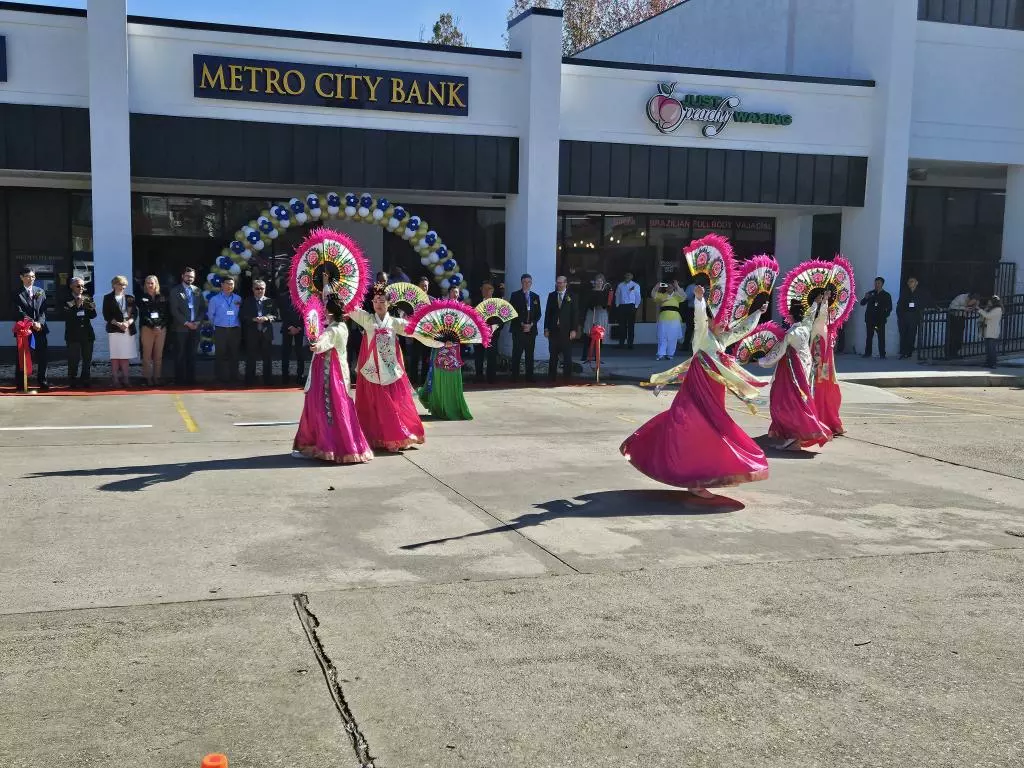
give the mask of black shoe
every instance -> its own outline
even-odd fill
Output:
[[[860,356],[865,359],[869,359],[873,356],[870,354],[864,354]]]
[[[51,388],[49,384],[47,383],[43,383],[39,384],[38,389],[41,392],[49,392]]]

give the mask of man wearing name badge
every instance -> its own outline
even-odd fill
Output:
[[[261,358],[263,365],[263,386],[271,386],[273,373],[272,366],[273,323],[279,319],[279,313],[274,301],[266,296],[266,285],[263,280],[258,279],[253,282],[253,296],[246,299],[242,306],[241,315],[245,337],[246,353],[246,362],[245,385],[252,386],[255,382],[257,357]]]
[[[579,316],[577,303],[567,289],[567,278],[559,275],[556,279],[556,290],[548,295],[544,316],[544,334],[549,343],[549,381],[554,382],[557,376],[558,360],[562,359],[564,381],[568,382],[572,375],[572,341],[576,340]]]
[[[95,337],[92,321],[97,317],[97,311],[93,299],[84,293],[84,283],[81,278],[75,277],[70,280],[71,299],[64,305],[65,336],[68,358],[68,379],[72,389],[88,389],[91,383],[91,368]]]
[[[885,328],[887,320],[892,311],[892,303],[891,296],[884,288],[885,279],[879,276],[874,280],[874,289],[868,292],[861,301],[861,305],[866,307],[865,313],[866,337],[864,358],[871,358],[873,336],[877,334],[880,359],[886,359],[886,349]]]
[[[234,280],[230,277],[224,277],[221,284],[221,293],[211,298],[207,313],[209,321],[214,326],[215,362],[217,381],[223,385],[237,386],[239,375],[238,367],[241,342],[241,298],[234,293]]]
[[[634,348],[635,323],[637,310],[642,302],[639,285],[633,279],[632,272],[626,272],[623,279],[616,288],[615,301],[617,317],[620,327],[619,346],[628,345],[629,350]]]
[[[201,321],[207,310],[205,298],[200,290],[194,285],[195,271],[190,267],[185,267],[182,272],[180,284],[171,292],[170,307],[174,337],[175,371],[175,383],[179,386],[196,386],[195,363],[199,338],[199,329]]]
[[[541,319],[541,309],[540,296],[532,291],[532,276],[524,273],[521,277],[521,290],[513,292],[509,300],[518,315],[512,322],[513,346],[513,356],[511,372],[511,382],[517,382],[519,374],[519,364],[525,353],[525,368],[526,382],[534,383],[534,354],[537,335],[537,326]]]
[[[906,289],[901,294],[897,303],[897,316],[900,339],[900,359],[909,359],[915,351],[917,334],[921,319],[921,314],[928,301],[919,285],[917,278],[912,276],[906,281]]]
[[[35,369],[40,392],[50,391],[46,377],[48,358],[48,346],[47,305],[45,292],[34,285],[36,276],[33,269],[26,267],[20,271],[22,287],[13,297],[13,305],[14,321],[28,319],[32,325],[32,342],[35,353]],[[22,362],[19,355],[16,360],[16,386],[19,391],[25,391],[25,379],[22,369]]]

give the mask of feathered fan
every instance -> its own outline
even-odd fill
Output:
[[[713,315],[713,322],[718,325],[728,325],[736,289],[736,264],[734,254],[728,240],[718,235],[710,234],[703,238],[693,241],[683,252],[692,276],[704,275],[710,281],[710,287],[706,294],[705,300]]]
[[[829,322],[834,331],[843,324],[852,312],[855,295],[855,285],[852,267],[846,259],[837,255],[834,261],[814,260],[807,261],[799,265],[787,274],[777,300],[780,315],[790,324],[794,321],[789,309],[791,301],[799,301],[807,313],[819,294],[824,290],[830,289],[834,292],[829,307]]]
[[[738,343],[736,350],[736,359],[743,365],[755,362],[773,349],[785,336],[785,330],[775,322],[766,322],[756,327],[753,332]]]
[[[475,307],[476,311],[483,317],[485,321],[496,318],[504,323],[509,322],[519,316],[517,312],[509,302],[503,299],[497,298],[491,298],[483,301]]]
[[[310,342],[315,342],[323,332],[327,324],[326,316],[327,314],[323,303],[317,295],[312,295],[306,304],[302,312],[304,320],[305,330],[307,338]]]
[[[491,340],[491,330],[479,312],[474,308],[456,301],[440,300],[419,308],[408,320],[408,325],[415,333],[432,338],[438,341],[465,344],[481,344],[488,347]]]
[[[769,301],[774,284],[779,274],[779,265],[775,259],[766,255],[759,255],[744,262],[738,266],[737,275],[737,288],[730,319],[731,324],[742,320],[750,314],[752,306],[758,297],[763,297],[765,302]]]
[[[317,228],[298,246],[293,257],[289,284],[291,295],[297,309],[306,317],[306,306],[314,296],[326,303],[327,295],[333,294],[340,300],[346,312],[362,304],[368,287],[370,267],[356,243],[346,235],[324,228]]]
[[[389,306],[401,305],[411,313],[430,303],[430,298],[423,290],[416,285],[406,282],[398,282],[387,286],[384,295]]]

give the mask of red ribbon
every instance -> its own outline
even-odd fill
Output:
[[[593,325],[590,330],[590,346],[587,353],[586,362],[590,362],[592,355],[596,362],[597,367],[600,368],[600,352],[601,344],[606,332],[604,327],[599,325]]]
[[[27,318],[26,317],[14,324],[12,331],[17,341],[18,356],[22,363],[22,368],[26,376],[32,374],[31,342],[33,331],[32,327],[33,322]]]

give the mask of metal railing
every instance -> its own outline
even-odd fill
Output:
[[[982,319],[976,312],[968,310],[929,309],[922,312],[917,334],[916,350],[918,359],[922,361],[951,360],[984,356],[985,348]],[[1024,295],[1020,294],[1002,298],[1003,312],[998,354],[1002,355],[1024,351]]]

